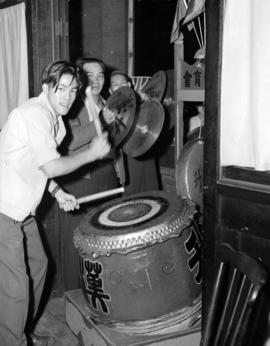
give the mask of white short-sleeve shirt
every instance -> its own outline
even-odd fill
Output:
[[[47,182],[47,178],[40,168],[44,164],[61,156],[56,149],[62,141],[66,133],[65,127],[61,116],[56,116],[48,101],[46,94],[42,93],[38,97],[29,99],[28,101],[11,112],[0,134],[0,212],[1,212],[16,220],[21,221],[31,214],[33,215],[42,198]]]

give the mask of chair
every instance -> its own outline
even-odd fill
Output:
[[[258,309],[260,300],[258,300],[260,291],[267,281],[267,273],[262,263],[255,259],[240,251],[236,251],[227,244],[224,243],[219,246],[220,259],[220,263],[214,287],[213,295],[211,301],[205,325],[201,346],[214,346],[255,345],[252,341],[252,336],[256,329],[255,325],[256,319],[259,310],[254,309],[255,305]],[[249,324],[252,320],[252,326]]]

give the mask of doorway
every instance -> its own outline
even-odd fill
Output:
[[[170,43],[170,37],[173,23],[177,0],[135,0],[132,4],[133,7],[130,14],[133,18],[134,25],[128,30],[133,30],[133,35],[129,35],[130,39],[134,41],[129,45],[134,49],[133,58],[133,75],[150,76],[159,70],[172,70],[174,66],[174,51],[173,44]]]

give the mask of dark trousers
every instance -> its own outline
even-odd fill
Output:
[[[33,286],[34,300],[34,306],[30,307],[33,311],[34,315],[37,311],[45,280],[47,268],[47,258],[43,248],[36,221],[34,217],[30,217],[22,222],[17,222],[5,215],[0,213],[0,342],[1,346],[23,346],[27,345],[26,337],[24,332],[27,316],[29,309],[30,285],[30,279]]]

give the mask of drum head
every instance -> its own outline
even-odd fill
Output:
[[[203,209],[203,198],[202,194],[203,190],[203,157],[204,143],[202,139],[197,139],[188,142],[184,145],[179,158],[176,164],[176,186],[178,195],[186,197],[190,199],[200,207],[200,213]]]
[[[129,134],[133,126],[135,121],[136,111],[136,96],[134,92],[131,88],[127,87],[121,87],[112,94],[107,101],[107,105],[109,109],[115,113],[116,119],[110,127],[110,134],[112,138],[114,146],[117,146],[124,142],[124,141]]]
[[[148,96],[149,100],[156,100],[161,102],[163,98],[165,92],[166,86],[166,80],[167,80],[166,76],[166,72],[162,70],[158,71],[157,71],[145,85],[140,91],[144,93]]]
[[[134,157],[138,157],[144,154],[152,147],[159,137],[163,127],[164,121],[164,109],[159,101],[147,101],[142,103],[138,112],[138,117],[134,128],[126,142],[123,147],[124,152],[129,156]]]
[[[140,193],[111,201],[104,204],[90,211],[88,215],[80,221],[79,230],[75,235],[74,240],[75,246],[83,250],[96,256],[101,255],[108,255],[112,252],[127,253],[139,248],[142,248],[170,238],[178,236],[185,227],[189,225],[194,214],[195,208],[193,203],[163,191],[151,191],[147,193]]]

